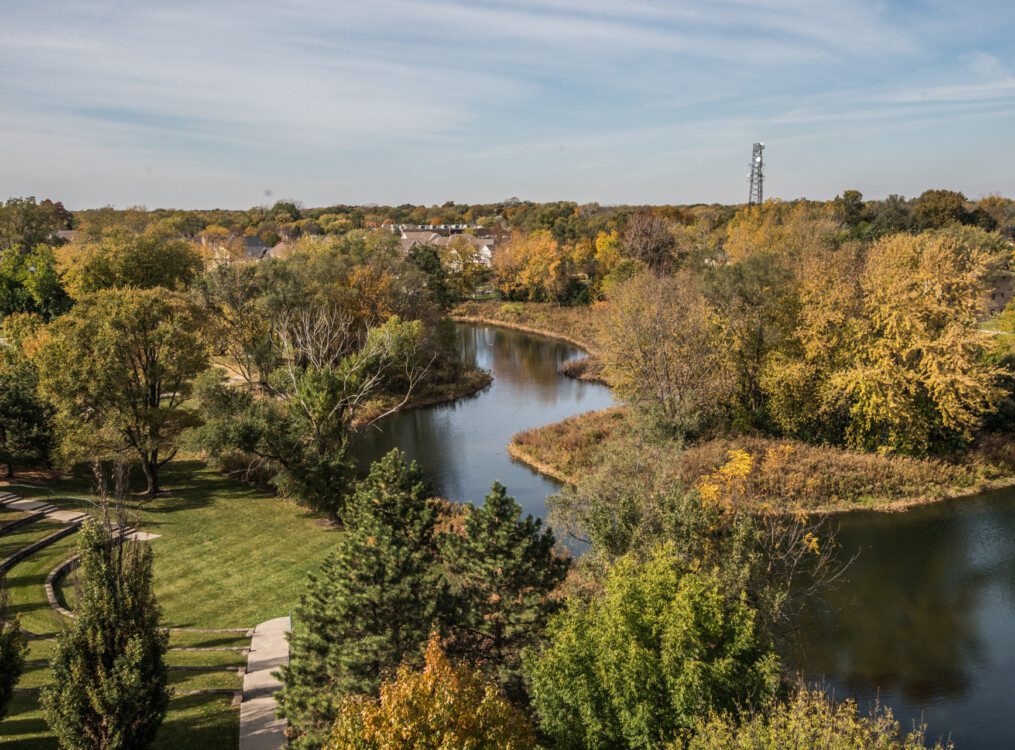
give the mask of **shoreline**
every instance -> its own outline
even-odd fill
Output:
[[[487,388],[493,381],[492,375],[487,371],[477,368],[470,375],[467,382],[460,382],[446,392],[431,394],[410,399],[392,412],[388,416],[405,411],[452,402],[464,397],[473,395]],[[377,407],[367,411],[356,419],[351,426],[354,430],[358,429],[372,422],[388,410],[383,407]]]
[[[902,513],[917,508],[949,501],[972,498],[990,492],[1015,488],[1015,473],[1005,476],[983,480],[967,487],[944,487],[929,493],[906,496],[892,500],[876,498],[866,503],[840,503],[819,506],[812,508],[787,508],[773,512],[783,514],[805,513],[809,515],[838,516],[855,513],[874,513],[889,514]],[[553,465],[541,460],[517,441],[518,436],[530,431],[522,431],[513,436],[507,448],[511,458],[540,474],[563,484],[574,485],[575,479]],[[560,423],[543,426],[549,428]],[[602,412],[590,412],[597,415]]]
[[[452,321],[500,327],[558,340],[567,343],[580,349],[588,356],[592,356],[590,347],[585,343],[562,334],[517,323],[478,316],[453,314],[448,316]]]
[[[588,345],[573,338],[565,335],[517,323],[478,316],[458,315],[452,315],[448,317],[453,321],[508,329],[552,339],[566,343],[581,350],[586,356],[563,363],[557,371],[566,377],[585,382],[592,382],[609,386],[609,383],[595,372],[588,371],[597,369],[598,361]]]

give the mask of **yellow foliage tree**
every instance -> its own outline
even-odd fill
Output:
[[[481,673],[468,666],[452,664],[441,647],[437,635],[433,634],[429,640],[422,672],[402,665],[392,680],[382,685],[378,701],[351,696],[343,701],[327,750],[527,750],[536,748],[534,731],[525,715],[509,703]]]
[[[861,280],[863,303],[848,365],[831,376],[830,386],[849,400],[851,418],[846,438],[854,445],[864,449],[922,454],[952,442],[968,440],[1001,395],[998,385],[999,370],[983,362],[987,336],[978,327],[978,302],[998,259],[978,239],[977,230],[930,232],[917,236],[901,234],[882,239],[871,248]]]
[[[492,258],[496,284],[505,297],[516,300],[545,301],[554,299],[559,278],[568,272],[565,255],[549,230],[538,230],[527,234],[516,232],[504,248]]]
[[[819,248],[834,244],[840,238],[842,227],[835,217],[833,208],[830,204],[801,201],[790,202],[770,201],[761,206],[750,206],[739,211],[731,221],[727,229],[724,247],[728,260],[735,263],[757,252],[767,251],[785,255],[794,259],[802,258]]]

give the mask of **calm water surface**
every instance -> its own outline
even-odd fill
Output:
[[[932,737],[950,734],[959,750],[1015,750],[1015,492],[1008,491],[926,507],[899,514],[855,514],[839,518],[839,540],[845,558],[860,553],[845,576],[806,616],[792,663],[809,678],[823,683],[839,697],[853,696],[864,706],[877,700],[891,707],[904,725],[926,720]],[[561,362],[582,354],[569,345],[519,332],[464,324],[459,327],[464,360],[493,372],[494,384],[478,395],[450,404],[393,415],[359,439],[359,459],[365,463],[397,446],[420,463],[438,493],[453,500],[481,501],[493,480],[501,480],[529,513],[544,515],[544,501],[559,485],[510,460],[505,448],[514,433],[613,404],[607,388],[563,378],[556,372]]]
[[[559,375],[558,368],[562,362],[584,355],[580,350],[565,343],[512,330],[459,323],[461,355],[466,362],[490,371],[494,382],[484,391],[448,404],[398,413],[360,434],[353,448],[362,467],[396,447],[419,463],[436,494],[456,501],[481,503],[494,480],[501,481],[526,512],[542,518],[545,513],[545,498],[559,489],[559,484],[510,459],[506,449],[513,434],[530,428],[553,423],[577,414],[606,408],[614,404],[609,389],[600,384],[580,382]]]
[[[951,735],[958,750],[995,750],[1015,748],[1015,492],[1010,490],[928,506],[898,514],[855,514],[840,519],[839,541],[844,555],[859,554],[841,582],[812,611],[799,644],[797,664],[809,678],[823,682],[838,696],[853,696],[865,707],[877,700],[891,707],[906,728],[914,721],[926,721],[930,738]]]

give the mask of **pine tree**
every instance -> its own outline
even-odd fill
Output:
[[[42,702],[46,718],[62,747],[75,750],[140,750],[150,746],[166,713],[171,692],[164,658],[169,636],[159,625],[160,612],[152,587],[152,552],[149,545],[135,541],[117,542],[108,525],[89,519],[83,527],[79,544],[81,593],[74,626],[60,636],[52,665],[56,683],[42,691]]]
[[[367,478],[358,484],[341,517],[342,527],[336,547],[317,574],[310,577],[308,588],[296,610],[289,665],[281,670],[285,686],[279,697],[281,710],[289,722],[294,748],[319,748],[326,742],[343,696],[353,694],[376,695],[382,679],[404,661],[419,663],[442,596],[434,539],[437,509],[429,500],[416,465],[407,466],[396,449],[373,465]]]
[[[0,588],[0,720],[5,716],[14,688],[22,673],[27,646],[26,640],[20,629],[20,618],[9,610],[9,596],[6,588]]]
[[[453,645],[455,653],[486,665],[508,696],[517,701],[525,698],[520,669],[522,649],[537,642],[549,617],[560,605],[548,595],[566,578],[570,560],[553,552],[555,541],[552,530],[542,528],[542,522],[529,515],[521,521],[521,508],[500,483],[494,483],[482,506],[467,508],[463,533],[445,535],[442,546],[443,557],[454,603]]]

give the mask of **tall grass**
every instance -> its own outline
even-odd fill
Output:
[[[779,510],[836,511],[867,508],[888,509],[981,491],[989,487],[1015,483],[1015,438],[1000,433],[983,436],[971,451],[949,460],[863,453],[827,445],[813,445],[791,440],[746,436],[729,437],[698,442],[671,453],[679,463],[678,474],[685,483],[693,485],[725,464],[732,450],[743,450],[751,456],[752,466],[745,490],[745,501]],[[569,482],[594,467],[605,451],[630,449],[630,443],[622,440],[629,428],[627,410],[621,407],[579,416],[515,435],[512,442],[512,455]]]

